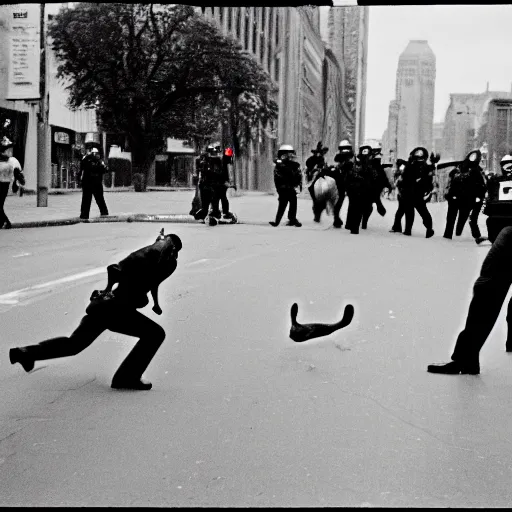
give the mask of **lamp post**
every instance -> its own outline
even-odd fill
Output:
[[[50,159],[49,128],[48,123],[49,105],[47,77],[47,41],[45,11],[45,4],[42,2],[40,14],[40,99],[37,128],[37,207],[48,207],[49,167]]]

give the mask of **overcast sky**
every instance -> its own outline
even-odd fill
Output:
[[[398,58],[411,39],[426,39],[436,57],[436,73],[434,122],[443,121],[450,93],[477,93],[486,91],[486,81],[490,81],[490,90],[510,91],[512,80],[512,5],[465,5],[449,6],[433,5],[429,6],[392,6],[370,7],[365,131],[367,138],[380,138],[387,127],[389,101],[395,99],[395,86]]]

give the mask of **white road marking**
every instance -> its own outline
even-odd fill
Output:
[[[186,266],[190,266],[202,263],[209,261],[211,260],[209,259],[199,259],[201,260],[194,261],[187,264],[186,265]]]
[[[55,280],[28,287],[10,292],[0,295],[0,304],[14,304],[19,303],[19,299],[31,294],[35,291],[40,290],[65,283],[75,281],[103,273],[106,273],[106,267],[100,267]]]
[[[11,257],[16,258],[32,255],[31,254],[31,253],[22,253],[18,255],[14,255]]]

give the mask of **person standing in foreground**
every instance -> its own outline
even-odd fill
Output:
[[[429,365],[427,371],[431,373],[452,374],[470,374],[475,375],[480,374],[479,353],[495,324],[512,282],[512,227],[505,227],[500,232],[490,249],[482,264],[480,274],[473,287],[473,295],[468,312],[465,327],[460,333],[457,339],[451,362]],[[508,325],[508,333],[506,343],[506,352],[512,352],[512,299],[508,305],[507,321]]]
[[[488,216],[486,223],[489,241],[493,242],[503,227],[512,226],[512,155],[506,155],[500,160],[501,175],[491,174],[487,181],[487,185],[488,195],[483,213]]]
[[[111,387],[115,389],[150,390],[153,384],[141,380],[142,375],[150,363],[165,337],[165,331],[161,326],[138,311],[149,303],[147,295],[150,291],[154,302],[153,311],[160,316],[162,312],[158,300],[158,286],[173,273],[177,267],[178,252],[183,248],[180,238],[174,234],[164,235],[163,229],[154,243],[132,253],[118,263],[107,267],[108,283],[105,290],[92,292],[90,303],[79,325],[70,337],[60,337],[49,339],[38,344],[10,349],[9,355],[11,364],[20,363],[26,372],[33,370],[35,361],[51,359],[76,355],[89,346],[103,331],[107,330],[140,338],[136,345],[120,366],[113,378]],[[119,285],[113,290],[115,284]]]
[[[84,156],[80,164],[80,179],[82,190],[82,198],[80,219],[88,221],[92,199],[93,195],[100,211],[100,216],[108,216],[109,212],[105,202],[103,188],[103,174],[107,172],[107,168],[101,159],[98,148],[92,148],[90,153]]]
[[[281,145],[278,151],[277,158],[275,161],[274,176],[274,180],[278,196],[278,208],[275,220],[268,223],[274,227],[278,226],[285,212],[286,208],[289,203],[287,226],[301,227],[303,225],[296,219],[297,209],[297,188],[302,189],[302,174],[300,168],[300,164],[292,159],[295,155],[295,149],[290,145]]]

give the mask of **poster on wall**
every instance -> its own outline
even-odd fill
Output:
[[[6,56],[8,72],[7,77],[8,81],[6,98],[10,100],[29,99],[39,99],[40,55],[40,4],[12,4],[2,7],[3,20],[7,30],[5,39],[7,52]]]

